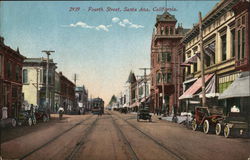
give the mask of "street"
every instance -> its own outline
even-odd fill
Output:
[[[202,132],[189,130],[182,125],[158,119],[155,115],[152,122],[144,121],[137,122],[135,113],[123,114],[113,111],[105,111],[105,114],[101,116],[89,114],[85,115],[65,115],[61,121],[56,119],[58,115],[52,115],[54,119],[47,123],[39,123],[40,126],[31,126],[35,128],[20,136],[15,137],[14,133],[19,131],[16,129],[8,129],[8,131],[3,131],[2,137],[8,134],[7,138],[1,145],[3,159],[51,159],[55,160],[64,159],[76,159],[107,160],[139,159],[150,160],[164,160],[187,159],[198,160],[202,159],[207,160],[214,159],[241,160],[247,160],[250,156],[250,139],[240,138],[233,138],[227,139],[222,136],[217,136],[213,134],[205,134]],[[26,132],[20,130],[30,130],[26,127],[18,128],[21,132]]]

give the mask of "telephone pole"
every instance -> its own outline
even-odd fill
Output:
[[[41,51],[47,54],[47,63],[46,78],[46,107],[50,118],[50,113],[49,98],[49,55],[50,57],[51,53],[53,53],[56,51],[46,50]]]
[[[200,40],[200,46],[201,62],[201,71],[202,87],[202,107],[205,107],[206,105],[205,87],[205,83],[204,70],[204,59],[203,44],[203,36],[202,31],[203,33],[202,24],[202,16],[200,11],[199,14],[199,24]]]

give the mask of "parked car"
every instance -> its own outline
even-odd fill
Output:
[[[40,107],[38,107],[35,112],[35,116],[37,121],[41,121],[46,122],[50,119],[47,117],[49,117],[45,109],[46,108]]]
[[[195,131],[201,129],[203,129],[203,132],[207,134],[207,133],[212,132],[216,131],[215,130],[216,125],[219,121],[223,119],[222,115],[216,114],[211,114],[208,109],[207,107],[196,107],[195,109],[194,116],[192,122],[192,129]]]
[[[227,138],[232,137],[236,137],[250,134],[250,129],[247,117],[247,114],[240,113],[236,113],[230,112],[227,116],[220,120],[218,122],[216,125],[216,135],[218,135],[225,134],[223,135]]]

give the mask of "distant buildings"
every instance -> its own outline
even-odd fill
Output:
[[[75,84],[67,78],[67,77],[62,74],[62,72],[59,72],[61,88],[61,94],[60,92],[61,97],[60,99],[61,103],[60,103],[61,105],[64,109],[66,113],[69,113],[76,112],[76,109],[77,111],[75,104],[74,106],[75,98]]]
[[[80,112],[82,112],[87,109],[89,104],[88,101],[88,91],[86,89],[84,85],[80,87],[79,86],[75,88],[75,96],[77,104],[77,107]]]
[[[23,86],[24,100],[28,102],[30,104],[32,104],[36,106],[40,106],[45,107],[46,105],[46,69],[47,59],[43,58],[28,58],[24,60],[24,66],[22,71],[23,73]],[[54,99],[55,97],[55,78],[56,62],[55,64],[51,58],[49,68],[49,105],[51,108],[52,112],[56,111]]]
[[[20,54],[18,48],[16,51],[12,49],[4,44],[4,38],[0,36],[0,113],[1,119],[4,118],[10,117],[12,118],[16,118],[19,113],[20,109],[21,109],[23,96],[22,91],[22,76],[23,60],[26,58]],[[5,117],[2,117],[2,112],[3,108],[6,108],[7,114]]]

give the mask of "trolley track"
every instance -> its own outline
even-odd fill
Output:
[[[131,156],[132,160],[139,160],[138,156],[137,155],[132,146],[126,137],[123,133],[121,129],[117,123],[114,121],[116,121],[113,116],[109,113],[107,114],[110,115],[112,119],[112,121],[116,129],[117,129],[125,143],[128,147],[129,152]]]
[[[115,115],[125,122],[130,126],[140,133],[144,135],[146,137],[152,141],[160,147],[166,152],[170,154],[176,158],[176,159],[181,160],[185,160],[185,158],[179,154],[175,152],[165,145],[155,138],[148,134],[143,131],[130,122],[126,119],[122,118],[122,117],[117,115],[116,113]]]
[[[81,137],[79,141],[75,146],[71,152],[65,159],[67,160],[71,160],[76,159],[75,157],[78,153],[81,148],[84,144],[85,141],[88,136],[92,131],[96,124],[99,119],[99,117],[98,117],[93,121],[95,122],[93,122],[84,130],[84,134]]]
[[[31,151],[23,155],[19,158],[18,159],[22,160],[30,156],[36,152],[42,149],[43,148],[44,148],[50,144],[55,141],[59,138],[67,133],[76,127],[81,125],[86,121],[92,118],[93,116],[93,115],[91,116],[87,119],[81,120],[83,121],[78,122],[71,127],[62,132],[51,139],[49,140],[45,143],[37,147]]]

